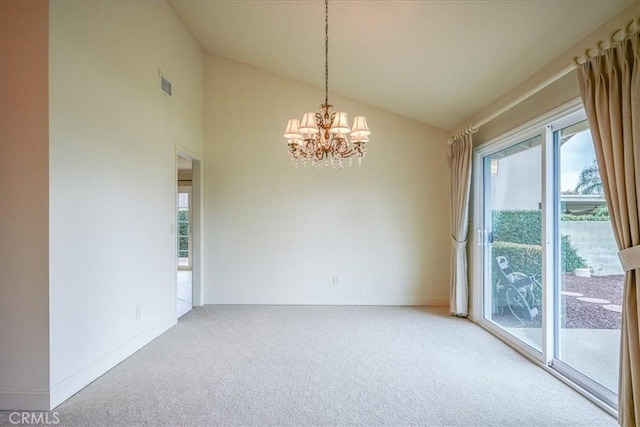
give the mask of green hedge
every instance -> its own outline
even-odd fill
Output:
[[[498,268],[495,259],[498,256],[506,256],[509,261],[510,268],[515,272],[521,272],[529,276],[542,273],[542,251],[540,245],[530,245],[506,242],[494,242],[492,246],[492,261],[494,270]],[[568,235],[561,235],[561,242],[562,252],[561,267],[563,272],[572,272],[577,268],[587,268],[586,260],[578,255],[571,243]],[[499,277],[497,275],[494,279],[494,283]]]
[[[189,245],[188,240],[189,233],[188,226],[188,211],[178,211],[178,257],[184,257],[188,256]]]
[[[578,255],[577,250],[571,243],[570,237],[567,235],[561,235],[561,263],[562,272],[573,272],[577,268],[587,268],[586,260],[582,257]]]
[[[499,269],[495,259],[499,256],[504,256],[508,259],[510,268],[515,272],[521,272],[529,276],[542,273],[542,251],[540,245],[531,245],[507,242],[494,242],[492,246],[492,268]],[[494,276],[494,284],[500,276]]]
[[[495,258],[501,255],[506,256],[513,271],[518,271],[528,275],[541,274],[541,239],[542,231],[541,210],[498,210],[492,211],[493,237],[493,262],[496,269]],[[572,272],[577,268],[583,268],[587,267],[585,259],[579,256],[576,249],[571,243],[569,235],[561,235],[561,242],[562,262],[561,266],[562,272]]]
[[[541,245],[542,225],[541,212],[538,210],[492,210],[493,240],[497,242],[508,242],[529,245]]]

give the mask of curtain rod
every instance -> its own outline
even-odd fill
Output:
[[[577,68],[577,65],[571,64],[549,78],[541,82],[503,107],[486,117],[473,124],[469,128],[472,133],[474,133],[478,131],[480,127],[493,120],[527,99],[539,92],[546,87],[557,81]]]
[[[586,62],[597,56],[602,55],[605,50],[615,46],[628,37],[637,32],[640,32],[640,16],[628,22],[627,25],[612,32],[607,40],[597,42],[595,47],[591,47],[585,50],[584,54],[580,56],[574,56],[572,63],[555,74],[541,82],[504,106],[482,119],[472,124],[465,129],[449,139],[449,144],[453,140],[468,134],[477,132],[480,127],[493,120],[563,77],[573,71]]]

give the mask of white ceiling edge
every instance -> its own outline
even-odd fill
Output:
[[[574,64],[574,58],[582,56],[588,48],[595,47],[598,42],[608,39],[612,33],[624,27],[632,20],[640,17],[640,0],[636,4],[632,4],[627,7],[612,17],[556,58],[538,70],[528,78],[467,119],[461,122],[450,131],[452,135],[462,132],[466,129],[507,106],[526,93],[531,91],[542,83],[550,80],[568,66]]]
[[[420,84],[413,84],[412,88],[416,87],[415,94],[407,96],[406,85],[402,86],[402,79],[388,79],[372,77],[378,67],[383,66],[385,62],[379,58],[373,58],[371,65],[364,73],[353,75],[351,67],[341,69],[334,66],[336,62],[344,62],[350,58],[344,56],[345,53],[343,48],[343,52],[339,52],[339,61],[330,58],[330,81],[329,81],[331,92],[362,103],[390,112],[403,117],[409,118],[436,128],[449,130],[458,128],[460,123],[465,123],[469,120],[461,120],[465,117],[476,117],[479,111],[485,111],[500,103],[501,100],[509,97],[512,93],[520,91],[521,87],[536,77],[541,71],[546,69],[548,65],[554,63],[557,58],[563,57],[563,54],[553,59],[549,57],[543,62],[538,61],[535,68],[530,69],[538,70],[530,74],[527,69],[525,73],[520,72],[521,79],[515,81],[512,75],[509,85],[503,85],[503,90],[490,90],[490,86],[473,85],[467,90],[461,90],[458,88],[456,93],[451,92],[451,96],[446,96],[446,102],[442,102],[442,99],[428,96],[428,91],[425,92],[421,86],[427,86],[431,85],[431,90],[435,87],[442,86],[440,90],[442,96],[442,87],[446,86],[443,82],[433,81],[429,82],[429,78],[421,79]],[[319,83],[324,83],[323,75],[324,67],[311,67],[307,72],[300,75],[296,75],[278,70],[260,63],[251,57],[242,58],[234,52],[222,52],[207,48],[206,39],[203,44],[202,34],[198,35],[198,31],[194,29],[193,17],[184,16],[184,9],[182,13],[179,11],[185,7],[189,12],[190,3],[194,8],[191,12],[201,12],[201,7],[205,7],[204,11],[206,12],[206,7],[213,7],[216,12],[220,11],[217,7],[222,4],[227,8],[232,7],[228,10],[223,8],[222,12],[227,14],[230,19],[239,19],[236,15],[237,9],[232,9],[238,5],[242,7],[253,6],[243,10],[256,14],[253,10],[254,5],[261,5],[257,8],[262,12],[273,13],[271,8],[264,9],[265,4],[269,5],[286,4],[287,6],[294,5],[297,7],[301,5],[305,8],[319,2],[283,2],[279,1],[261,2],[253,2],[249,1],[239,2],[193,2],[180,0],[180,1],[171,0],[170,4],[188,29],[201,46],[205,52],[250,66],[288,78],[308,84],[314,87],[320,87]],[[274,56],[281,55],[285,50],[288,54],[297,55],[298,51],[295,46],[282,49],[282,45],[287,46],[290,40],[286,38],[287,34],[277,34],[273,37],[281,37],[279,46],[271,48],[266,56]],[[582,26],[579,32],[574,31],[573,36],[573,40],[580,38],[584,38],[583,34],[589,34],[589,30],[601,25],[602,20],[592,13],[590,23],[588,27]],[[357,82],[368,79],[371,90],[353,90],[344,84],[351,82]],[[351,2],[347,1],[334,4],[338,2],[332,2],[335,11],[336,6],[347,5],[364,5],[371,6],[371,4],[379,5],[392,2]],[[613,5],[627,4],[629,0],[621,0],[606,2],[599,2],[595,0],[592,2],[577,2],[584,5],[609,3]],[[310,50],[313,54],[308,55],[308,61],[297,61],[304,63],[308,62],[314,64],[324,58],[316,58],[317,54],[315,47]],[[440,118],[439,120],[432,120],[432,116],[426,117],[423,113],[425,108],[433,110],[437,110]],[[520,50],[512,51],[518,62],[528,57],[523,54],[521,47]],[[224,51],[225,47],[224,43],[231,42],[231,47],[236,47],[239,42],[232,39],[226,39],[220,48]],[[462,2],[465,6],[475,4],[486,3],[490,5],[496,4],[492,2],[481,2]],[[519,5],[525,5],[526,11],[526,4],[541,3],[534,1],[528,2],[505,2]],[[532,39],[537,50],[538,45],[544,44],[544,40]],[[258,35],[266,37],[271,37],[271,26],[267,31]],[[335,42],[330,42],[330,52],[339,50],[340,46],[334,48]],[[311,39],[315,44],[315,26],[313,26],[313,31],[304,31],[313,35]],[[387,28],[383,26],[378,33],[371,33],[373,34],[388,33]],[[553,13],[553,8],[548,8],[548,2],[545,2],[545,6],[549,13]],[[331,27],[331,22],[336,20],[331,14],[331,3],[330,6],[330,29]],[[198,18],[195,22],[200,24],[205,23],[209,22]],[[259,22],[265,21],[268,17],[260,16]],[[541,63],[547,63],[547,65],[542,67],[536,67]],[[506,80],[510,76],[505,76],[498,80]],[[425,102],[424,99],[432,99],[432,102]],[[433,2],[448,5],[452,3]],[[625,10],[633,7],[633,4],[628,6]],[[312,17],[315,21],[315,10]],[[572,2],[566,3],[562,2],[563,6]],[[414,3],[409,1],[402,4]],[[370,94],[377,91],[375,96]],[[565,6],[565,15],[568,10]],[[422,7],[423,3],[417,2]],[[385,9],[394,11],[397,9]],[[606,16],[612,16],[608,12]],[[245,20],[243,15],[241,22]],[[443,121],[443,117],[446,117],[446,121]],[[205,31],[200,28],[200,32]],[[565,42],[564,47],[568,46]],[[539,12],[539,9],[533,9]],[[461,112],[467,112],[461,115]],[[394,5],[398,5],[397,1]],[[247,19],[251,20],[251,16]],[[411,60],[407,63],[411,64]],[[428,71],[425,75],[429,75]],[[449,95],[449,92],[444,92]],[[202,13],[203,16],[207,14]],[[480,91],[482,96],[479,95]]]

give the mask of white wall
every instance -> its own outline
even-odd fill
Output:
[[[546,82],[574,63],[574,57],[584,55],[586,49],[594,48],[599,41],[607,40],[613,31],[625,27],[630,21],[638,16],[640,1],[630,5],[606,21],[601,25],[563,53],[547,64],[540,64],[539,70],[533,70],[530,77],[506,93],[497,97],[491,104],[457,126],[453,134],[460,131],[500,110],[522,96]],[[575,72],[571,72],[558,81],[546,87],[540,92],[514,107],[482,127],[474,137],[474,142],[485,142],[489,139],[537,117],[578,97],[579,93]]]
[[[48,237],[49,227],[48,104],[48,1],[2,0],[0,4],[0,409],[49,409],[49,333],[48,324],[49,272],[48,268],[49,246]]]
[[[611,221],[560,221],[560,234],[570,236],[572,246],[574,246],[579,256],[584,258],[588,267],[590,267],[594,276],[624,275],[624,271],[620,262],[618,255],[619,250],[613,232]]]
[[[477,133],[473,136],[474,145],[478,146],[494,138],[544,114],[556,108],[566,104],[580,97],[577,79],[576,72],[571,72],[498,117],[480,128]]]
[[[50,3],[50,245],[50,312],[52,405],[56,405],[103,373],[175,322],[175,235],[170,233],[170,226],[175,223],[176,143],[198,154],[202,154],[202,106],[203,52],[165,1],[128,2],[96,1],[85,2],[56,0]],[[174,97],[170,99],[159,91],[159,69],[173,82]],[[141,318],[136,321],[134,308],[141,305]]]
[[[298,169],[291,165],[282,133],[288,118],[316,110],[325,97],[322,90],[219,57],[207,55],[205,67],[205,164],[205,303],[338,304],[446,304],[448,300],[450,242],[449,233],[448,165],[446,155],[446,132],[330,93],[330,103],[353,116],[366,114],[372,133],[369,152],[361,168],[315,170],[310,167]],[[339,276],[339,287],[332,286],[333,275]]]

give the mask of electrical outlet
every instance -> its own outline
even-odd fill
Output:
[[[337,276],[333,276],[333,286],[339,286],[339,277]]]
[[[135,318],[136,320],[140,319],[141,315],[141,305],[137,305],[136,307],[135,305]]]

